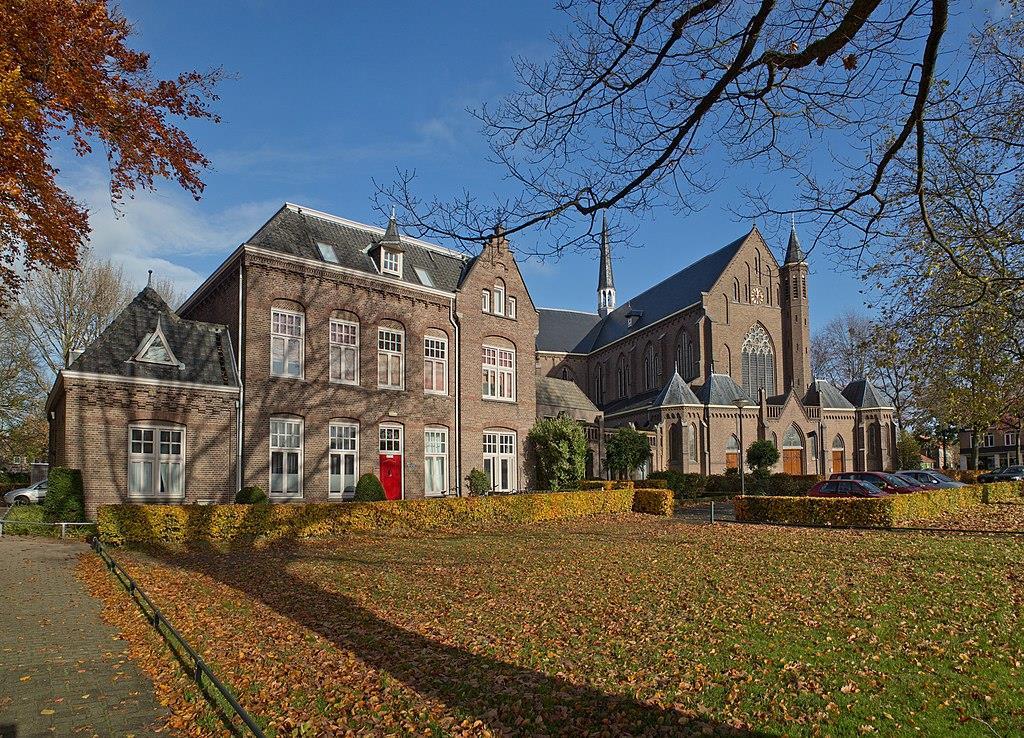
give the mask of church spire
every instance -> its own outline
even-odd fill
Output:
[[[603,317],[616,308],[616,297],[612,267],[610,243],[606,215],[602,216],[601,245],[598,290],[598,314]]]
[[[787,264],[806,262],[806,256],[801,247],[797,234],[794,217],[792,224],[784,263]]]

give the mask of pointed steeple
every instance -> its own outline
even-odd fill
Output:
[[[806,256],[801,247],[795,225],[795,217],[792,225],[784,263],[786,264],[806,262]]]
[[[598,289],[598,313],[603,317],[616,308],[616,297],[612,267],[611,250],[606,215],[602,216],[601,246]]]
[[[396,216],[394,207],[393,207],[385,233],[381,239],[380,243],[384,244],[401,245],[401,239],[399,234]]]

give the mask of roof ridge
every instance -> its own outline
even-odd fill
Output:
[[[291,210],[297,214],[322,219],[373,233],[378,236],[383,236],[387,229],[346,218],[298,204],[286,201],[283,207]],[[403,241],[411,242],[424,248],[436,251],[444,255],[450,256],[466,262],[470,257],[468,253],[457,251],[440,245],[407,235],[401,235]]]
[[[581,314],[596,317],[600,317],[597,313],[575,309],[565,308],[539,307],[538,306],[537,310],[543,310],[565,312],[569,312]]]

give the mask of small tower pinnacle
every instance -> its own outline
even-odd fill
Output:
[[[599,267],[598,298],[598,312],[601,317],[605,316],[616,308],[616,295],[612,267],[611,250],[606,217],[603,214],[602,223],[600,263]]]
[[[784,263],[787,264],[806,262],[806,256],[801,247],[797,234],[795,223],[795,216],[793,216],[790,235]]]

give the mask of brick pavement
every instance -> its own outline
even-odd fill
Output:
[[[100,603],[91,597],[73,573],[77,557],[90,550],[84,543],[25,537],[7,536],[0,538],[0,738],[26,738],[30,736],[142,736],[154,734],[154,725],[167,711],[156,701],[152,684],[126,656],[126,645],[117,636],[116,630],[100,620]]]

